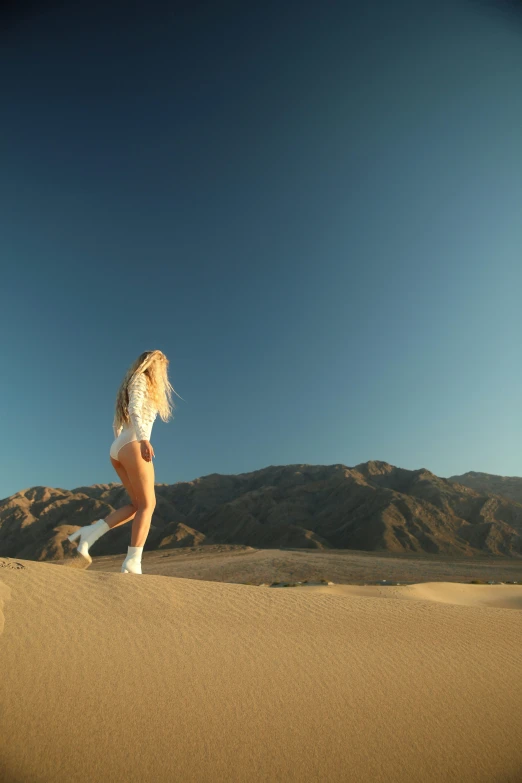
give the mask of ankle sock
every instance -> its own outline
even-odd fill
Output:
[[[122,565],[122,573],[126,570],[130,572],[130,573],[142,574],[141,565],[141,561],[143,549],[143,546],[137,547],[128,546],[128,553]]]
[[[105,520],[101,519],[91,526],[92,530],[93,531],[89,530],[89,544],[91,545],[100,538],[100,537],[110,529]]]
[[[78,546],[78,552],[85,557],[90,560],[89,547],[93,545],[100,537],[110,529],[105,520],[101,519],[91,525],[82,526],[80,540]]]

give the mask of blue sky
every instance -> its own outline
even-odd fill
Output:
[[[172,422],[156,421],[152,434],[157,482],[187,481],[213,472],[231,474],[294,463],[354,465],[372,459],[446,476],[471,470],[522,476],[521,262],[522,222],[522,25],[513,17],[465,0],[356,3],[234,3],[136,4],[127,9],[109,4],[60,5],[12,24],[1,45],[0,68],[11,77],[3,96],[1,214],[2,294],[1,310],[3,439],[0,461],[0,498],[37,484],[65,488],[119,481],[109,461],[115,393],[127,368],[142,351],[159,348],[170,358],[170,379],[179,396]]]

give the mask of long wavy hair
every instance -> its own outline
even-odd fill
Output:
[[[129,384],[133,378],[142,372],[146,379],[148,395],[151,402],[155,407],[160,417],[164,422],[168,422],[173,416],[173,410],[175,406],[172,401],[172,392],[176,393],[169,380],[168,375],[169,361],[160,349],[142,353],[129,368],[126,373],[116,395],[115,414],[114,422],[117,428],[129,423],[130,419],[128,412],[129,397],[128,389]]]

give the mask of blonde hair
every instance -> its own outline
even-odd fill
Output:
[[[166,423],[173,415],[172,410],[175,406],[172,402],[172,390],[177,394],[171,385],[168,376],[168,369],[169,361],[163,352],[156,350],[143,352],[129,368],[126,373],[116,395],[115,414],[114,422],[117,429],[130,421],[128,410],[129,399],[128,388],[131,381],[141,373],[145,376],[147,384],[147,392],[150,400],[156,408],[161,419]]]

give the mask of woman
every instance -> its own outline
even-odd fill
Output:
[[[143,549],[150,527],[152,516],[156,503],[154,484],[154,469],[152,460],[155,455],[150,440],[153,423],[158,413],[163,421],[168,422],[172,415],[172,405],[171,394],[174,390],[168,379],[168,359],[160,350],[143,352],[126,373],[117,394],[113,428],[115,439],[110,448],[110,459],[130,498],[131,503],[110,513],[106,519],[100,519],[96,523],[82,527],[67,538],[72,541],[79,537],[78,551],[90,564],[92,560],[87,549],[101,536],[109,530],[133,519],[131,542],[120,572],[142,574],[141,561]]]

